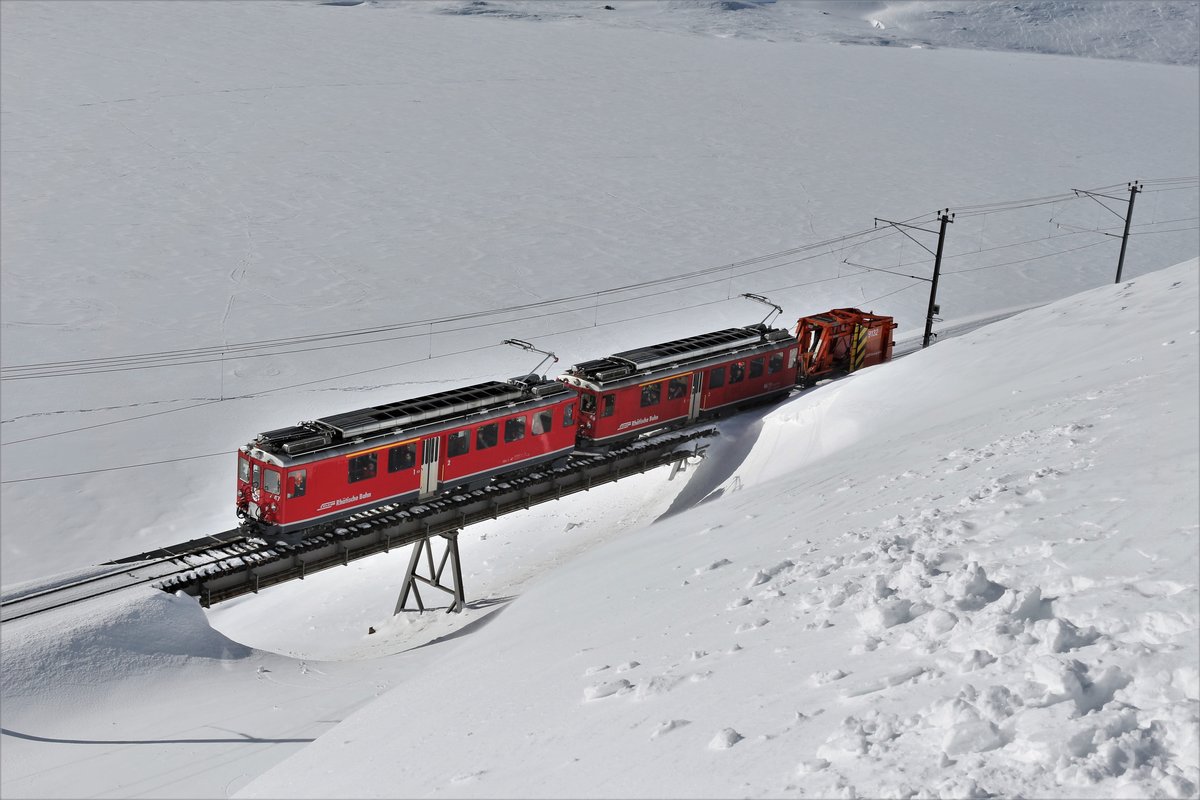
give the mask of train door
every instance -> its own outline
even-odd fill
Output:
[[[704,372],[700,371],[695,371],[692,376],[692,382],[689,403],[688,421],[693,422],[697,419],[700,410]]]
[[[422,453],[422,461],[419,494],[422,498],[437,491],[440,462],[440,439],[435,436],[423,440]]]

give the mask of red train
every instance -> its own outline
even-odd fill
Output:
[[[799,321],[796,334],[762,324],[726,329],[619,353],[574,365],[554,381],[538,375],[483,383],[380,406],[361,409],[262,433],[238,452],[237,513],[247,526],[268,535],[296,532],[380,504],[417,502],[448,490],[476,488],[500,476],[567,459],[576,449],[599,450],[648,433],[716,416],[746,405],[782,398],[807,378],[854,369],[891,358],[893,321],[847,308]]]

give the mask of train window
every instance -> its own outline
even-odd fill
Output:
[[[370,479],[375,477],[377,470],[377,453],[374,452],[352,457],[348,459],[348,482],[352,483]]]
[[[575,421],[575,408],[574,404],[565,406],[563,414],[563,427],[570,427],[574,425]],[[589,394],[584,397],[591,397]]]
[[[723,387],[725,384],[725,367],[718,367],[711,370],[709,374],[709,389],[715,389]]]
[[[238,480],[244,482],[249,481],[250,475],[250,467],[247,459],[239,457],[238,462]]]
[[[582,413],[594,413],[596,408],[596,400],[595,395],[585,394],[581,398],[581,409]]]
[[[648,384],[642,387],[641,398],[641,406],[645,407],[657,405],[660,401],[662,385],[660,381],[656,383]]]
[[[281,478],[279,471],[268,469],[264,471],[263,489],[268,493],[275,495],[280,494]]]
[[[615,395],[609,394],[602,397],[602,404],[601,417],[611,417],[615,409]]]
[[[416,442],[406,444],[397,446],[389,449],[388,454],[388,472],[390,473],[414,467],[416,462]]]
[[[730,367],[729,383],[733,384],[741,382],[745,376],[745,367],[744,362],[734,362]]]
[[[306,492],[306,470],[292,470],[288,475],[288,489],[287,498],[293,498],[303,497]]]
[[[764,371],[764,357],[759,357],[750,361],[749,376],[751,379],[761,377]]]
[[[505,431],[504,438],[506,443],[517,441],[525,438],[526,426],[526,418],[521,416],[505,420]]]
[[[470,444],[469,431],[463,430],[448,434],[447,457],[454,457],[466,454],[469,450]]]
[[[552,410],[545,410],[534,414],[532,418],[532,434],[539,435],[549,432],[552,426],[553,416]]]
[[[252,465],[252,476],[251,485],[257,488],[261,488],[261,466],[256,463]]]
[[[668,386],[668,400],[677,399],[686,395],[687,391],[687,377],[677,377],[670,380]]]
[[[498,442],[498,423],[491,423],[478,427],[476,434],[476,450],[482,450],[496,446]]]
[[[768,373],[773,374],[781,370],[783,366],[783,354],[778,352],[773,354],[769,357],[768,364]]]

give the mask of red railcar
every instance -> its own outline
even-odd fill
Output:
[[[492,381],[391,404],[352,411],[264,433],[238,451],[237,514],[268,534],[292,532],[369,507],[429,497],[449,489],[482,485],[497,474],[514,472],[569,455],[575,445],[577,393],[560,382],[533,376],[506,382]]]
[[[608,445],[648,431],[715,415],[725,410],[786,395],[796,384],[799,345],[789,331],[760,324],[739,328],[731,328],[627,351],[577,364],[559,378],[580,393],[580,445]]]

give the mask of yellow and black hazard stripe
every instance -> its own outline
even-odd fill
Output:
[[[856,325],[852,338],[852,343],[848,371],[851,372],[861,368],[866,356],[868,331],[866,327],[861,325]]]

